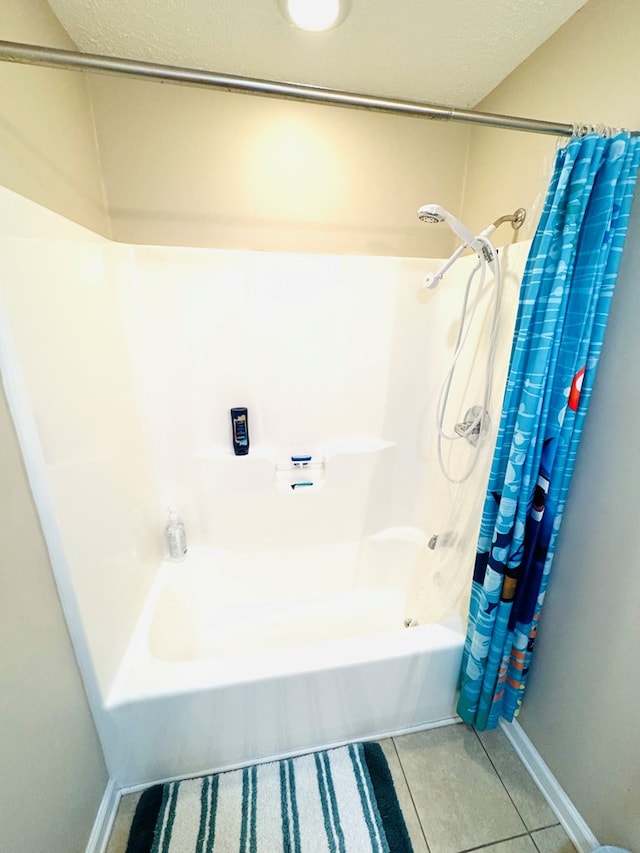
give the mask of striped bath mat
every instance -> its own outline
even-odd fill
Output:
[[[384,755],[379,744],[352,744],[343,747],[200,778],[158,785],[146,790],[140,799],[132,825],[126,853],[411,853],[412,849]]]

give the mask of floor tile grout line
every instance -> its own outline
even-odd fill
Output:
[[[426,832],[416,805],[412,790],[405,771],[394,737],[391,738],[391,739],[398,761],[402,774],[406,784],[416,817],[417,817],[421,832],[423,836],[428,853],[432,853],[426,836]]]
[[[465,848],[460,851],[456,851],[456,853],[473,853],[476,851],[482,850],[504,843],[529,836],[530,836],[530,832],[527,831],[505,838],[498,839],[485,844],[470,848]],[[534,845],[535,847],[535,842],[531,839]]]
[[[534,828],[529,828],[526,822],[510,792],[490,754],[475,728],[472,727],[474,732],[480,743],[491,764],[499,778],[525,827],[530,834],[536,832],[562,825],[557,819],[554,823]],[[528,775],[530,775],[528,770],[523,763],[523,768]]]
[[[536,849],[538,853],[542,853],[541,849],[536,842],[535,838],[533,836],[533,832],[530,833],[531,837],[532,842],[533,840],[533,845]],[[547,827],[548,830],[551,827]],[[536,832],[539,830],[535,830]]]
[[[533,838],[533,833],[530,833],[530,836],[535,849],[538,852],[536,853],[541,853],[540,848],[537,844],[534,837]]]
[[[500,781],[514,807],[527,832],[536,831],[529,828],[525,820],[500,773],[489,752],[475,728],[471,727],[488,759]]]
[[[564,832],[564,829],[560,823],[552,825],[535,830],[530,832],[531,839],[537,852],[538,853],[542,853],[542,849],[536,841],[535,836],[534,838],[535,833],[541,832],[549,829],[553,829],[559,826]],[[574,846],[571,841],[571,846]]]

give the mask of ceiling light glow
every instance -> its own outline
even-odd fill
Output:
[[[339,0],[286,0],[286,11],[291,22],[298,27],[310,31],[321,31],[329,29],[336,25],[342,17]]]

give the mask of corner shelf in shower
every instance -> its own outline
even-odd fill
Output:
[[[202,469],[207,480],[215,473],[218,484],[225,482],[225,488],[250,492],[269,490],[275,487],[278,492],[291,496],[316,493],[329,484],[340,491],[354,489],[354,484],[370,478],[377,462],[379,453],[393,447],[393,442],[367,436],[343,438],[325,442],[309,447],[294,445],[285,451],[282,447],[257,442],[251,446],[249,455],[236,457],[232,448],[214,445],[200,449],[192,455]],[[303,454],[308,456],[308,461],[302,462]]]

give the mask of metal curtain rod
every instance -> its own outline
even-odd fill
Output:
[[[267,96],[425,118],[476,124],[522,131],[570,137],[574,131],[574,125],[470,110],[463,110],[420,102],[358,94],[307,85],[258,79],[128,59],[118,58],[0,40],[0,60],[12,62],[71,70],[88,71],[193,86],[205,87],[249,94]]]

